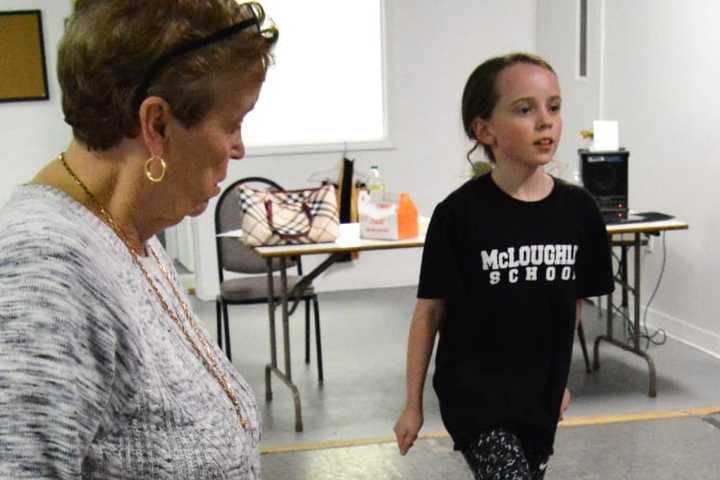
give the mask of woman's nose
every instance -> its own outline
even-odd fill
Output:
[[[242,159],[245,155],[245,149],[244,144],[241,138],[238,138],[236,142],[231,146],[230,155],[230,159],[238,160]]]

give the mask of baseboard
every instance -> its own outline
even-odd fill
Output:
[[[648,326],[656,329],[660,328],[664,329],[668,337],[678,341],[720,360],[720,334],[707,330],[651,308],[648,312]]]

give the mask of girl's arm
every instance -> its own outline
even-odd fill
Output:
[[[443,317],[444,307],[444,299],[418,299],[415,308],[411,324],[408,342],[406,378],[406,401],[405,406],[395,425],[394,430],[400,453],[404,455],[413,444],[423,423],[423,390],[428,366],[434,346],[435,339]]]

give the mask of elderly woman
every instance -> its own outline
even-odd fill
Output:
[[[275,27],[263,27],[264,13],[259,4],[239,4],[232,0],[78,0],[59,49],[58,70],[66,121],[72,126],[73,138],[68,148],[43,168],[31,182],[18,187],[0,215],[0,478],[259,479],[260,420],[252,391],[199,326],[170,261],[154,235],[187,216],[202,213],[225,177],[229,161],[245,155],[240,131],[244,117],[256,103],[277,34]]]

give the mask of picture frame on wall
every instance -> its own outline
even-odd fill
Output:
[[[24,10],[22,11],[0,11],[0,43],[3,51],[0,57],[0,102],[47,100],[49,96],[42,22],[42,14],[40,10]]]

